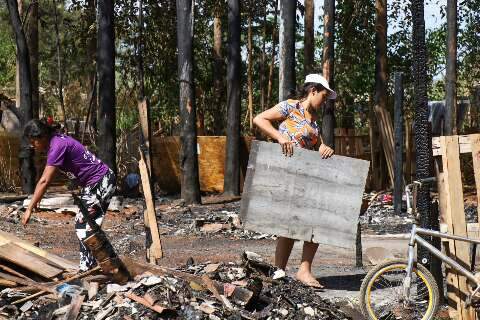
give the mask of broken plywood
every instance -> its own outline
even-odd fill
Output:
[[[362,198],[370,162],[341,156],[334,156],[328,159],[321,159],[319,152],[296,148],[293,157],[282,156],[280,144],[253,141],[241,205],[241,216],[245,229],[301,240],[308,241],[354,249],[355,245],[358,218],[362,202]]]

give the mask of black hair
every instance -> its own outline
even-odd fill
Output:
[[[301,100],[306,98],[312,89],[314,89],[318,92],[320,92],[324,90],[327,90],[322,84],[313,82],[306,82],[297,90],[296,97],[297,100]]]
[[[56,132],[56,128],[51,126],[46,123],[46,121],[37,119],[32,119],[34,120],[31,120],[25,125],[23,133],[25,138],[32,139],[47,137],[50,137]]]

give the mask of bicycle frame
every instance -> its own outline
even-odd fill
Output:
[[[478,286],[480,285],[480,282],[477,280],[472,272],[468,270],[457,262],[443,253],[425,240],[419,235],[426,235],[439,238],[468,242],[469,243],[480,244],[480,239],[473,239],[465,237],[453,235],[432,230],[421,228],[414,224],[413,224],[410,237],[408,252],[408,256],[407,277],[411,279],[411,276],[415,259],[414,254],[414,248],[417,243],[425,248],[435,256],[467,278]]]
[[[405,297],[409,297],[411,281],[411,278],[415,261],[415,252],[414,248],[417,243],[427,249],[431,253],[438,258],[471,281],[477,285],[472,296],[478,291],[480,290],[480,281],[475,277],[473,273],[457,262],[443,253],[419,235],[425,235],[443,239],[448,239],[476,244],[480,244],[480,239],[473,239],[466,237],[458,236],[423,228],[417,226],[417,221],[412,226],[409,243],[408,254],[408,263],[406,271],[407,275],[404,282],[404,291]],[[413,214],[416,218],[416,192],[421,183],[415,182],[410,185],[406,186],[407,208],[408,213]],[[410,200],[411,188],[413,188],[413,206]]]

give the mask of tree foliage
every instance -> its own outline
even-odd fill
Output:
[[[375,13],[374,2],[366,0],[337,0],[335,56],[335,80],[339,98],[337,103],[338,117],[337,125],[351,123],[353,115],[356,127],[362,127],[365,123],[363,116],[371,103],[374,87]],[[178,134],[179,121],[176,34],[176,14],[175,1],[165,0],[144,0],[144,59],[146,95],[150,100],[155,131],[159,129],[165,135]],[[69,1],[58,1],[59,25],[63,56],[63,71],[65,86],[65,95],[73,97],[77,95],[82,98],[67,103],[67,118],[85,117],[90,89],[90,80],[95,70],[95,58],[88,46],[96,34],[96,22],[89,5],[91,0],[73,0]],[[225,67],[228,47],[226,42],[227,28],[226,0],[202,0],[195,3],[194,67],[197,109],[202,115],[206,134],[214,133],[213,114],[226,110],[216,103],[214,89],[213,18],[216,12],[220,13],[223,34],[222,55]],[[115,32],[116,38],[117,108],[119,128],[133,128],[136,124],[136,102],[138,86],[138,1],[116,0],[115,5]],[[253,97],[255,113],[260,111],[260,85],[261,59],[264,43],[265,47],[266,66],[263,70],[263,77],[268,80],[268,67],[271,58],[272,46],[274,0],[242,1],[241,16],[242,73],[239,81],[242,85],[242,129],[249,129],[245,118],[247,106],[246,55],[247,16],[252,16],[253,50]],[[388,62],[390,76],[395,71],[403,71],[405,76],[406,105],[411,107],[413,87],[411,74],[412,66],[411,42],[412,28],[410,1],[393,0],[388,2]],[[458,73],[459,95],[469,95],[480,76],[479,56],[480,40],[480,0],[461,0],[459,4],[459,68]],[[58,75],[56,60],[54,21],[52,1],[40,0],[40,84],[43,93],[42,104],[44,112],[56,114],[59,104],[56,86]],[[441,16],[439,25],[432,30],[427,30],[426,41],[428,57],[428,86],[430,99],[444,99],[443,79],[445,73],[446,27],[446,18]],[[15,47],[5,3],[1,1],[0,9],[0,88],[11,96],[15,88]],[[297,84],[303,80],[303,7],[299,1],[297,8],[296,66]],[[315,12],[315,70],[320,71],[323,40],[323,18],[320,12]],[[272,97],[278,97],[278,55],[274,69]],[[393,96],[393,81],[389,79],[389,95]],[[225,89],[222,100],[227,101]],[[266,5],[266,15],[265,21],[263,9]]]

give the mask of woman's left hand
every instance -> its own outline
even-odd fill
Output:
[[[334,150],[328,146],[322,143],[319,148],[319,150],[318,150],[323,159],[329,158],[330,157],[334,154]]]

